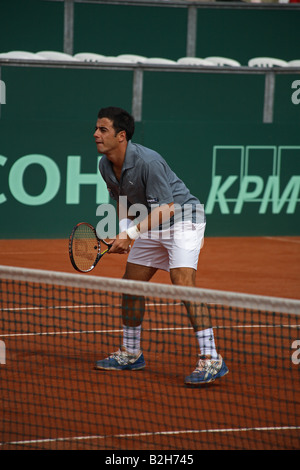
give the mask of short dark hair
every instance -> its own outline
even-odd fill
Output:
[[[109,106],[111,107],[101,108],[98,114],[98,118],[107,118],[111,120],[113,124],[113,127],[117,133],[124,130],[126,133],[126,138],[128,142],[131,139],[134,133],[135,128],[135,124],[134,119],[127,111],[121,108],[117,107]]]

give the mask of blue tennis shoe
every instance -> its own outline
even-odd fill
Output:
[[[130,353],[122,346],[117,352],[113,353],[108,357],[102,360],[97,361],[95,365],[95,369],[108,370],[140,370],[145,368],[145,362],[144,357],[142,351],[141,351],[136,355]]]
[[[218,378],[222,377],[228,373],[229,370],[220,354],[217,359],[212,359],[205,356],[200,356],[195,370],[190,375],[185,378],[185,385],[198,386],[204,385],[214,381]]]

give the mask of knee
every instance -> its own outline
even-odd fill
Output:
[[[175,268],[171,270],[170,271],[170,276],[172,284],[177,285],[194,287],[195,285],[195,277],[196,272],[194,269],[190,268]]]

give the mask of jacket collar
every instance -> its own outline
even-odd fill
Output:
[[[135,147],[132,143],[131,141],[132,140],[128,141],[127,147],[125,155],[125,159],[123,164],[122,171],[126,169],[127,169],[131,168],[135,166],[136,156],[135,151]]]

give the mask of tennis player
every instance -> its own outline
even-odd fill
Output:
[[[131,141],[135,128],[134,119],[127,111],[116,107],[110,107],[99,110],[94,136],[98,152],[104,156],[100,159],[99,169],[106,184],[111,197],[117,201],[120,232],[113,240],[109,240],[113,245],[109,253],[129,253],[123,279],[149,281],[158,269],[169,271],[171,282],[175,285],[194,287],[199,255],[203,242],[206,222],[203,207],[171,169],[164,159],[155,151]],[[141,347],[141,329],[146,301],[141,297],[123,295],[122,304],[123,344],[119,350],[108,357],[97,361],[95,367],[102,370],[138,370],[145,368],[145,361]],[[188,316],[193,327],[199,344],[200,356],[195,369],[185,380],[186,385],[199,386],[213,381],[229,372],[221,355],[217,352],[212,328],[207,307],[185,302]],[[139,208],[142,217],[132,214],[133,208]],[[127,207],[119,203],[126,199]]]

